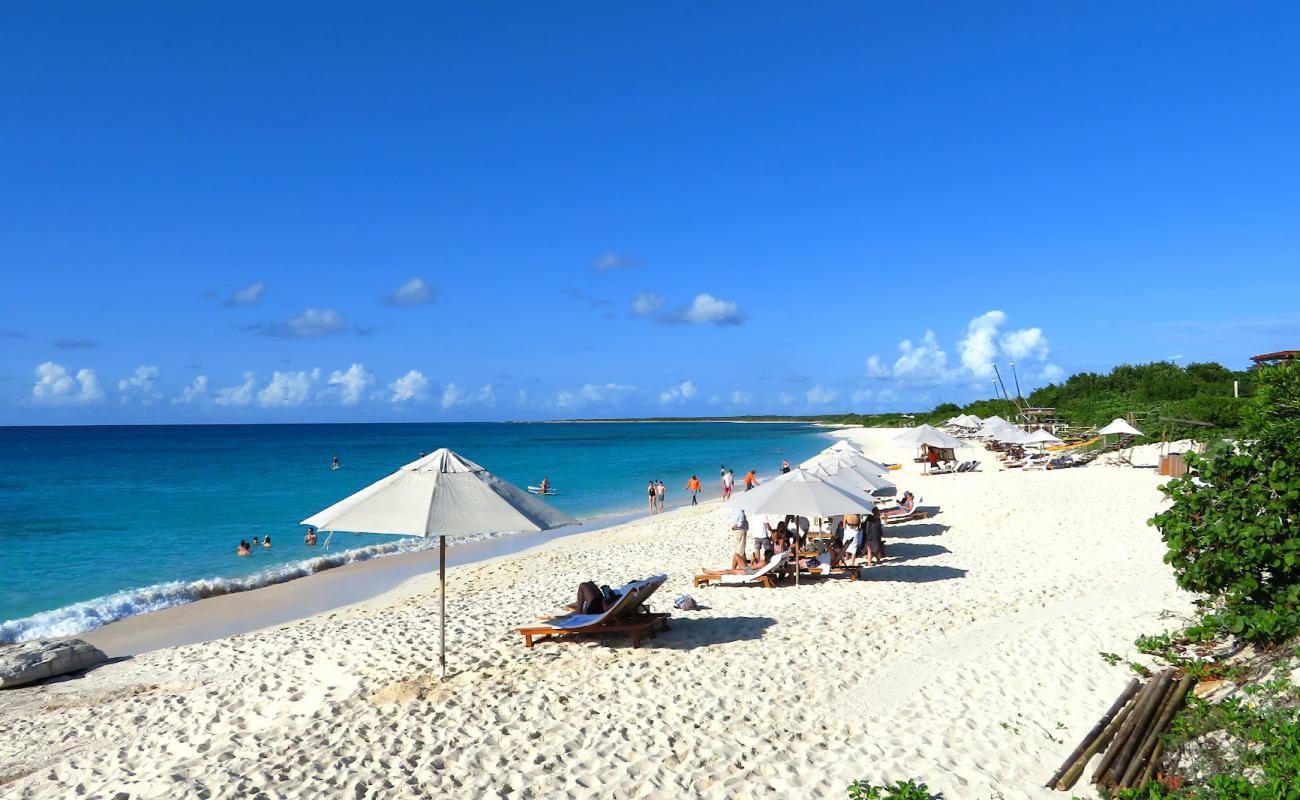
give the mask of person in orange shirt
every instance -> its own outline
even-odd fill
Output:
[[[696,475],[692,475],[690,479],[686,485],[686,489],[692,494],[692,505],[698,505],[696,494],[701,490],[701,484]]]
[[[750,490],[759,484],[755,472],[752,468],[744,477],[745,490],[748,491]]]

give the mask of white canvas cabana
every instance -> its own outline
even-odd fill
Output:
[[[440,665],[444,676],[446,667],[445,650],[446,609],[445,596],[445,539],[494,532],[539,531],[577,523],[576,519],[446,448],[441,448],[308,518],[300,523],[331,533],[337,531],[439,537],[439,558],[441,618]]]

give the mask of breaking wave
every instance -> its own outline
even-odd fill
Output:
[[[218,577],[187,581],[173,581],[119,592],[18,619],[0,623],[0,644],[11,644],[42,638],[67,636],[85,632],[128,617],[184,604],[207,598],[251,590],[285,582],[351,563],[436,548],[437,538],[411,538],[360,548],[327,553],[317,557],[269,568],[244,577],[226,578]],[[511,534],[498,533],[456,539],[448,546]]]

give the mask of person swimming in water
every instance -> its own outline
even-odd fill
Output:
[[[304,537],[304,543],[309,546],[315,546],[317,543],[317,533],[315,527],[308,527],[307,533]]]
[[[248,542],[241,540],[237,550],[237,555],[242,557],[250,555],[251,550]]]
[[[250,546],[255,547],[259,546],[260,542],[260,538],[255,536],[252,541]]]
[[[339,458],[337,454],[332,457],[331,466],[331,470],[338,470],[340,467],[340,462]]]
[[[263,549],[268,549],[272,547],[270,534],[268,534],[263,538],[262,545]]]

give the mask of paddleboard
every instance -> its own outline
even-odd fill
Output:
[[[553,488],[543,492],[540,486],[533,486],[531,485],[526,488],[531,493],[538,495],[543,495],[548,496],[557,494],[557,491]]]

